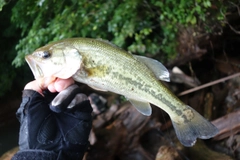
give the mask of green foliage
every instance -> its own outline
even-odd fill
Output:
[[[161,46],[161,49],[171,57],[173,55],[170,53],[176,53],[176,49],[177,43],[176,38],[178,31],[180,27],[194,26],[198,26],[205,25],[206,28],[210,28],[212,22],[215,22],[219,20],[223,20],[224,16],[225,8],[222,2],[218,1],[214,1],[214,6],[218,8],[214,10],[214,9],[211,8],[212,4],[211,0],[195,0],[197,1],[182,0],[174,1],[170,0],[166,0],[164,1],[157,1],[153,2],[153,5],[158,8],[159,15],[159,20],[161,24],[161,27],[164,38],[163,38]],[[210,17],[214,18],[211,20],[207,19]]]
[[[0,10],[1,12],[3,7],[6,3],[5,0],[0,0]]]
[[[179,26],[195,25],[198,23],[205,22],[210,14],[205,14],[211,10],[212,2],[209,0],[198,0],[194,1],[184,0],[179,0],[175,1],[169,0],[162,1],[156,0],[147,1],[137,0],[122,1],[116,0],[93,0],[90,2],[87,0],[52,1],[40,0],[22,0],[17,2],[16,6],[12,9],[12,20],[18,27],[22,29],[22,37],[16,47],[18,54],[13,62],[17,67],[23,64],[25,55],[29,54],[39,47],[51,41],[72,37],[87,37],[108,39],[117,45],[137,54],[150,54],[154,55],[161,52],[164,53],[162,57],[173,57],[176,53],[176,49],[177,43],[176,38]],[[217,17],[222,17],[217,12]],[[214,11],[219,12],[219,10]]]

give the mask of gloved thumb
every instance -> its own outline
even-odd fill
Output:
[[[55,97],[51,103],[50,108],[53,111],[59,113],[69,108],[73,107],[74,104],[79,103],[79,100],[83,99],[84,100],[88,99],[86,98],[88,97],[84,97],[83,94],[81,94],[81,91],[79,87],[75,84],[74,84],[70,86],[69,87],[62,91]],[[79,94],[80,94],[79,96],[75,96]]]

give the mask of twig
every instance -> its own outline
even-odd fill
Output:
[[[231,25],[230,24],[227,20],[226,20],[223,22],[225,23],[229,26],[231,30],[237,34],[240,34],[240,31],[238,31]],[[231,2],[230,3],[236,7],[238,11],[239,17],[240,15],[240,10],[239,6]],[[221,10],[221,14],[223,14],[225,18],[226,19],[228,19],[226,17],[222,12]]]
[[[218,83],[220,83],[233,78],[240,76],[240,73],[236,73],[236,74],[231,75],[224,78],[219,79],[205,84],[191,89],[184,91],[178,94],[178,96],[181,96],[194,92],[207,87],[214,85]]]
[[[239,17],[240,15],[240,10],[239,6],[232,2],[228,2],[230,3],[236,7],[238,11]]]
[[[231,25],[230,25],[228,21],[225,21],[226,25],[227,23],[228,25],[232,31],[236,33],[236,34],[240,34],[240,31],[238,31]]]

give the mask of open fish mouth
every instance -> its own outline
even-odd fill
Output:
[[[43,71],[42,70],[40,66],[36,63],[35,62],[31,57],[29,54],[28,56],[25,57],[27,58],[25,58],[30,68],[34,75],[35,79],[39,78],[44,77]]]

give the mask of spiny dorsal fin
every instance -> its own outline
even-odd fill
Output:
[[[116,45],[112,43],[108,40],[100,38],[97,38],[98,41],[101,41],[110,45],[117,48],[121,48]]]
[[[152,70],[156,77],[157,78],[160,80],[161,80],[165,81],[170,82],[170,75],[168,71],[164,65],[158,61],[154,59],[142,56],[134,55],[134,57],[135,57],[140,61],[144,63],[148,68]]]

